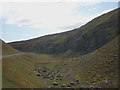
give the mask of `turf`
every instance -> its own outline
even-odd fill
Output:
[[[82,86],[87,87],[118,87],[118,38],[119,36],[107,44],[91,53],[88,54],[75,57],[64,57],[64,55],[56,56],[44,54],[30,53],[25,53],[20,55],[3,58],[2,62],[3,70],[3,88],[47,88],[52,85],[55,81],[59,83],[59,85],[54,87],[57,88],[61,88],[61,85],[64,84],[68,85],[71,81],[75,81],[77,78],[80,82],[80,84],[76,86],[71,86],[74,88],[78,88]],[[63,75],[62,81],[56,80],[52,80],[48,79],[40,78],[37,77],[38,72],[34,72],[34,69],[43,67],[44,66],[48,68],[53,71],[57,72],[57,70],[60,70],[60,74],[61,72]],[[109,79],[110,83],[107,85],[105,85],[105,80],[106,80]],[[71,76],[70,77],[66,76],[69,72]]]

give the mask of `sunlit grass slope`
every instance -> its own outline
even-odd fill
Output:
[[[35,88],[40,87],[38,88],[43,87],[47,87],[44,80],[40,79],[36,76],[38,74],[35,72],[34,71],[35,68],[33,67],[37,64],[35,63],[39,63],[43,64],[47,62],[47,63],[51,63],[52,61],[52,60],[51,56],[47,55],[45,55],[37,56],[37,54],[29,53],[25,54],[4,58],[3,59],[2,63],[3,61],[3,88],[8,88],[12,87],[17,88],[19,87],[20,88],[24,87],[23,88],[29,87],[28,88],[32,87],[30,88],[35,87],[33,88],[37,87]]]
[[[9,45],[2,41],[1,40],[2,44],[2,55],[14,54],[15,53],[19,53],[21,52],[13,48]]]
[[[40,55],[32,53],[24,53],[24,54],[8,57],[3,58],[2,61],[2,70],[3,68],[2,77],[3,75],[2,82],[3,88],[28,88],[26,87],[30,88],[35,87],[33,88],[42,87],[47,87],[45,83],[45,81],[41,80],[43,79],[39,79],[36,75],[38,73],[34,72],[35,66],[38,62],[39,63],[43,64],[47,62],[48,63],[54,62],[53,61],[53,60],[51,56],[49,55],[42,54]],[[21,53],[21,52],[16,50],[5,43],[3,42],[2,48],[3,50],[3,56],[6,55],[10,54],[9,55],[17,53]]]

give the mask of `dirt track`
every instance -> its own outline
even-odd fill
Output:
[[[2,56],[2,58],[7,58],[8,57],[20,55],[25,53],[16,53],[18,54],[14,54]],[[0,56],[0,58],[1,58],[1,57]]]

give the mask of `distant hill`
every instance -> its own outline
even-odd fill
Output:
[[[21,51],[30,52],[46,53],[49,54],[57,54],[64,53],[69,51],[74,52],[79,52],[80,54],[84,54],[89,53],[101,47],[110,41],[117,36],[118,32],[119,32],[118,25],[118,19],[119,15],[118,12],[120,9],[116,9],[112,11],[102,15],[96,18],[84,25],[79,28],[77,28],[73,30],[66,32],[56,34],[48,35],[41,37],[29,40],[16,42],[8,43],[16,49]]]

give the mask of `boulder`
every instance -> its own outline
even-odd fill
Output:
[[[40,76],[40,74],[37,74],[37,76]]]
[[[75,86],[78,84],[74,83]]]
[[[79,82],[79,80],[76,80],[76,82]]]
[[[71,87],[71,84],[68,84],[67,87]]]
[[[43,72],[47,72],[47,70],[43,70]]]
[[[74,85],[74,82],[70,82],[71,85]]]
[[[65,87],[65,84],[62,84],[61,87]]]
[[[58,85],[58,83],[56,82],[54,82],[53,85]]]
[[[70,72],[69,74],[66,75],[69,76],[70,76]]]
[[[62,78],[59,79],[62,80]]]

